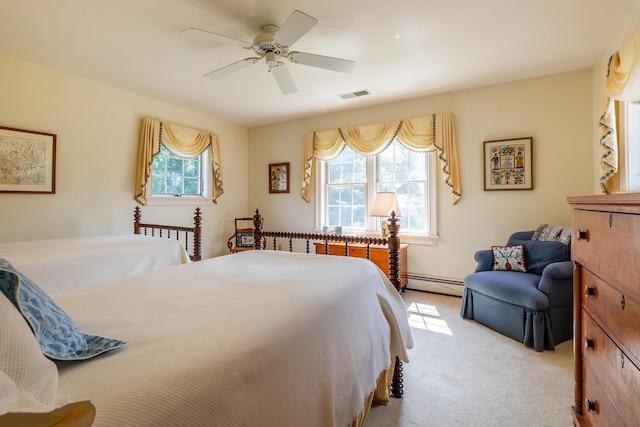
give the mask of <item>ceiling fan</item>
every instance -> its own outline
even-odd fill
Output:
[[[195,28],[189,28],[183,31],[183,34],[207,39],[226,44],[239,46],[254,52],[257,56],[247,58],[205,74],[206,78],[219,79],[241,69],[245,68],[264,58],[270,72],[274,77],[282,93],[289,94],[297,92],[297,88],[290,73],[282,59],[286,58],[291,62],[330,70],[348,73],[353,69],[356,62],[349,60],[303,52],[289,51],[289,48],[314,26],[318,23],[318,20],[298,10],[294,10],[281,27],[271,24],[264,25],[252,43],[219,34]]]

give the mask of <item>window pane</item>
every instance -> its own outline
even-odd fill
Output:
[[[184,181],[184,189],[183,194],[188,195],[195,195],[199,194],[198,181],[198,179],[193,179],[185,178]]]
[[[326,225],[339,225],[339,207],[337,206],[330,206],[328,209],[328,224]]]
[[[161,144],[160,151],[154,158],[152,165],[152,193],[164,195],[202,195],[201,180],[201,169],[202,155],[191,158],[181,158],[168,151],[165,146]]]
[[[351,207],[342,207],[340,211],[340,223],[339,225],[350,228],[353,225],[351,216],[352,212],[352,211]]]
[[[326,220],[330,221],[328,225],[339,225],[345,228],[357,227],[362,229],[366,228],[366,182],[367,178],[366,163],[366,157],[357,154],[350,147],[345,147],[341,154],[326,163],[327,178],[326,193],[327,197]]]
[[[329,180],[328,178],[329,183],[337,183],[341,182],[341,173],[340,175],[341,166],[339,162],[333,162],[333,161],[329,163]]]
[[[377,160],[379,170],[377,191],[390,191],[396,193],[401,209],[402,216],[400,220],[401,230],[417,232],[427,231],[426,214],[426,184],[427,158],[425,153],[410,150],[395,139],[385,151],[383,156],[379,156]]]
[[[368,215],[368,196],[375,192],[384,191],[396,192],[402,210],[401,227],[404,232],[424,233],[428,231],[427,204],[425,199],[427,194],[427,153],[417,152],[408,149],[396,139],[369,164],[366,156],[360,155],[347,147],[335,158],[324,163],[325,176],[324,187],[325,195],[322,199],[326,204],[323,208],[323,225],[339,225],[346,229],[361,230],[374,230],[376,221],[379,228],[379,220]],[[367,176],[375,176],[377,181],[367,182]],[[375,171],[367,171],[368,164],[374,167]]]

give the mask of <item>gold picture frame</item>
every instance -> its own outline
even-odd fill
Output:
[[[269,164],[269,193],[289,193],[290,174],[289,163],[287,162],[285,163],[279,163]]]
[[[484,191],[501,190],[529,190],[533,189],[533,170],[532,147],[532,137],[498,140],[484,141]]]
[[[55,194],[56,138],[55,134],[0,126],[0,193],[32,193]]]

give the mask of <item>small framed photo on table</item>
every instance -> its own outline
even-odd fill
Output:
[[[285,163],[279,163],[269,164],[269,193],[289,193],[289,185],[290,179],[289,162]]]
[[[253,231],[244,231],[242,232],[237,232],[236,237],[236,247],[243,248],[255,247],[254,246],[254,235]]]

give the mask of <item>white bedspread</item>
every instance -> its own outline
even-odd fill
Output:
[[[8,260],[12,265],[49,294],[57,292],[129,276],[156,269],[188,262],[189,258],[184,246],[177,240],[140,235],[129,234],[119,235],[27,241],[8,243],[0,243],[0,257]]]
[[[362,411],[365,397],[376,388],[376,378],[397,356],[408,362],[407,351],[413,344],[404,304],[394,288],[374,264],[364,259],[271,251],[249,251],[151,272],[110,282],[59,293],[53,296],[85,332],[129,341],[122,350],[87,361],[60,364],[59,392],[75,400],[91,399],[97,410],[95,426],[336,426],[345,427]]]

